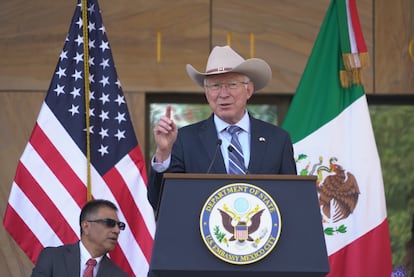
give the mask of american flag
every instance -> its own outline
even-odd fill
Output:
[[[91,193],[94,199],[107,199],[115,203],[119,208],[118,217],[127,224],[125,231],[121,232],[118,245],[110,254],[112,260],[132,276],[147,276],[155,231],[155,223],[152,209],[147,199],[147,178],[144,160],[133,129],[124,95],[117,74],[97,1],[93,0],[87,1],[88,26],[83,25],[82,12],[82,0],[78,1],[70,28],[47,94],[28,143],[18,164],[3,223],[7,230],[34,263],[44,246],[54,246],[76,242],[80,236],[79,217],[81,209],[87,200],[87,142],[85,116],[90,116],[90,166]],[[85,97],[84,46],[88,44],[89,84],[89,109],[86,111]],[[84,27],[88,28],[88,39],[86,44],[83,32]]]

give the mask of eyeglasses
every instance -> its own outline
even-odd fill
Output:
[[[245,82],[239,81],[229,81],[231,82],[223,83],[217,83],[207,84],[206,83],[205,88],[212,92],[217,92],[221,90],[222,86],[229,90],[236,90],[242,85],[246,85],[250,82],[243,81]]]
[[[115,225],[119,225],[118,226],[120,230],[124,230],[126,226],[126,224],[122,222],[114,220],[115,219],[108,218],[104,218],[106,219],[86,220],[89,222],[96,222],[104,224],[106,227],[111,228],[115,227]]]

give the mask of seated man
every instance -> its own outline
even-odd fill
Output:
[[[112,202],[105,200],[91,200],[83,208],[80,215],[80,232],[81,238],[79,242],[72,244],[63,245],[58,247],[46,247],[41,252],[32,273],[31,277],[42,276],[77,277],[81,276],[88,277],[118,276],[123,277],[128,275],[124,272],[108,258],[106,254],[115,248],[120,231],[125,229],[125,223],[119,221],[117,214],[117,208]]]

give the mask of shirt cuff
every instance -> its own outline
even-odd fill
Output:
[[[153,169],[154,170],[158,173],[161,173],[167,170],[170,165],[171,157],[171,155],[169,155],[167,159],[165,161],[161,162],[155,162],[155,155],[151,160],[151,165]]]

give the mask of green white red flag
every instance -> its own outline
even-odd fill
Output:
[[[316,175],[318,195],[321,211],[322,220],[330,266],[329,276],[390,276],[392,269],[391,250],[383,182],[380,162],[372,127],[366,98],[361,78],[361,71],[368,63],[368,55],[358,17],[355,0],[332,0],[322,25],[306,67],[282,127],[292,135],[298,171],[299,175]]]

